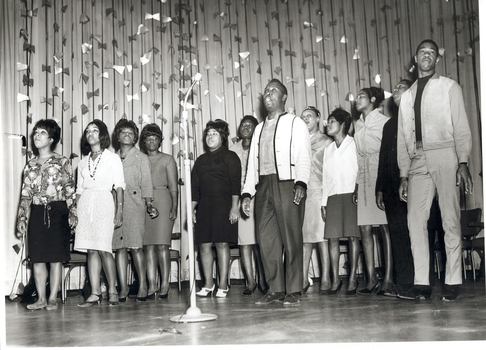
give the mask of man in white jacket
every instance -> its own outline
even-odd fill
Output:
[[[255,303],[258,305],[264,305],[283,300],[285,305],[298,305],[303,284],[303,245],[302,226],[304,217],[306,189],[310,174],[311,160],[310,138],[306,124],[299,118],[285,111],[285,103],[287,99],[287,89],[278,79],[272,79],[263,92],[263,103],[268,113],[267,119],[256,127],[251,143],[246,178],[242,193],[242,209],[246,215],[250,216],[250,198],[255,196],[255,206],[254,210],[257,230],[257,238],[260,246],[265,273],[269,289],[269,293]]]

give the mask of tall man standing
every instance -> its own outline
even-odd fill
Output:
[[[254,209],[257,231],[257,238],[260,246],[265,273],[269,289],[269,293],[255,303],[258,305],[264,305],[283,300],[285,305],[297,305],[300,301],[300,294],[303,284],[303,243],[302,228],[304,216],[306,189],[310,174],[311,162],[310,138],[306,124],[299,118],[285,111],[285,103],[287,99],[287,89],[278,79],[272,79],[267,85],[263,94],[263,104],[268,113],[267,118],[256,127],[251,143],[245,183],[242,192],[242,209],[246,215],[250,216],[250,198],[255,196],[255,205]]]
[[[414,287],[397,296],[406,299],[430,299],[431,293],[429,278],[429,247],[427,225],[432,201],[437,191],[438,200],[445,234],[444,238],[447,258],[444,290],[441,299],[448,301],[456,300],[459,293],[459,287],[462,283],[461,264],[461,239],[459,186],[462,178],[466,193],[472,193],[472,180],[468,167],[469,156],[472,147],[471,134],[465,109],[461,88],[455,81],[438,75],[434,70],[439,59],[438,45],[428,38],[420,43],[416,51],[415,59],[418,70],[418,80],[402,95],[399,111],[397,149],[401,180],[399,190],[400,199],[407,202],[408,214],[408,221],[414,265]]]

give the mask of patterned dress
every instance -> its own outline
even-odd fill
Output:
[[[378,174],[379,156],[384,124],[390,119],[375,109],[365,119],[362,114],[356,124],[356,131],[354,137],[357,149],[359,173],[358,174],[358,225],[376,225],[387,224],[385,212],[379,209],[376,204],[375,193],[376,182]]]
[[[324,223],[321,216],[322,186],[323,156],[324,152],[324,148],[333,141],[319,131],[311,136],[311,148],[312,156],[311,171],[307,191],[307,197],[305,205],[305,213],[303,225],[303,243],[314,243],[324,241]]]
[[[30,261],[34,263],[47,262],[61,262],[68,261],[70,257],[69,251],[70,231],[68,219],[69,215],[75,216],[75,198],[74,183],[71,164],[67,158],[55,153],[43,163],[39,165],[37,156],[30,160],[24,168],[22,189],[17,221],[29,221],[28,230],[28,252]]]
[[[78,224],[76,230],[74,250],[85,252],[89,249],[109,252],[113,252],[112,244],[114,225],[115,207],[112,193],[112,189],[120,188],[125,189],[125,183],[122,163],[119,156],[106,149],[93,161],[91,161],[91,153],[80,161],[78,167],[78,171],[77,188],[76,193],[80,196],[77,209],[78,217]]]
[[[153,190],[150,166],[150,162],[148,156],[135,147],[133,147],[122,161],[123,167],[123,172],[126,185],[126,189],[124,193],[123,210],[123,225],[115,230],[113,236],[113,249],[128,248],[141,248],[143,244],[145,230],[146,208],[144,198],[153,198]]]

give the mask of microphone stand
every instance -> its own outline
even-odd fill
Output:
[[[209,314],[203,314],[200,309],[196,306],[195,275],[195,252],[194,245],[193,222],[193,216],[191,190],[191,172],[189,155],[188,130],[188,120],[187,101],[190,94],[196,83],[201,80],[201,74],[197,73],[194,78],[191,85],[186,94],[183,104],[183,110],[182,114],[181,127],[184,131],[184,155],[185,181],[186,202],[187,222],[188,239],[189,261],[190,305],[185,314],[171,317],[170,321],[179,323],[180,322],[188,323],[189,322],[196,322],[209,321],[217,319],[217,315]]]

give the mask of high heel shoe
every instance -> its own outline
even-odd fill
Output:
[[[203,287],[200,291],[196,293],[197,296],[204,297],[211,296],[214,291],[215,285],[213,285],[212,288],[205,288]]]
[[[119,302],[118,293],[109,293],[109,297],[108,304],[111,306],[115,306],[119,305]]]
[[[241,294],[244,296],[249,296],[253,295],[255,290],[256,290],[257,286],[257,285],[256,283],[254,287],[250,289],[251,288],[246,288],[244,292]]]
[[[227,287],[227,289],[223,290],[225,289],[218,288],[217,292],[216,293],[215,297],[220,298],[226,298],[227,294],[229,290],[229,287]]]
[[[310,283],[308,281],[307,285],[303,288],[302,294],[308,293],[307,292],[310,287]]]
[[[102,298],[102,294],[94,295],[96,294],[92,294],[82,303],[77,305],[78,307],[85,308],[93,306],[95,304],[100,305]],[[88,298],[94,297],[92,296],[97,297],[97,300],[87,301],[90,299]]]
[[[125,303],[127,300],[128,295],[127,295],[124,297],[118,298],[118,301],[121,303]]]
[[[355,295],[357,293],[358,283],[356,283],[356,287],[355,288],[351,290],[347,290],[345,294],[348,295]]]
[[[168,299],[169,296],[169,292],[171,288],[169,284],[169,287],[166,292],[165,294],[159,294],[158,299]]]
[[[374,286],[370,289],[366,288],[359,291],[357,293],[361,295],[371,295],[372,291],[378,288],[379,284],[379,282],[376,282]]]
[[[336,290],[333,290],[331,289],[327,291],[327,295],[333,295],[338,294],[343,284],[342,280],[340,280],[340,282]]]
[[[155,291],[152,293],[147,295],[146,299],[149,300],[155,300],[156,298],[157,291]]]
[[[137,295],[136,299],[136,302],[145,302],[147,299],[147,295],[143,297],[138,297]]]

